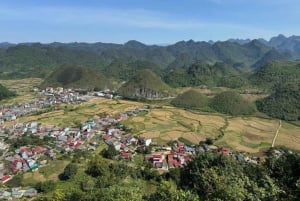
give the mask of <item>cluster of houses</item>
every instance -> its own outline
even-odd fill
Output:
[[[139,138],[135,137],[131,135],[126,133],[124,126],[118,123],[123,119],[129,116],[133,116],[137,115],[142,112],[148,112],[148,111],[147,107],[141,107],[143,108],[138,108],[121,113],[115,117],[108,116],[104,117],[103,117],[99,120],[99,124],[102,129],[103,133],[102,138],[107,145],[112,146],[113,146],[116,151],[119,152],[119,155],[115,157],[118,159],[133,159],[134,156],[137,149],[141,148],[143,149],[151,144],[152,140],[151,139]]]
[[[0,124],[2,124],[6,121],[13,121],[17,119],[19,117],[29,115],[37,112],[45,108],[50,107],[56,104],[63,103],[68,103],[75,104],[80,103],[80,102],[89,100],[93,96],[88,96],[80,95],[79,93],[72,89],[64,89],[60,87],[56,88],[48,87],[44,90],[40,91],[38,89],[34,89],[34,91],[39,93],[40,97],[35,100],[29,102],[23,103],[16,103],[8,105],[1,105],[0,108]]]
[[[9,200],[17,199],[26,197],[27,198],[31,198],[37,195],[37,190],[34,188],[28,188],[14,187],[16,188],[6,189],[4,188],[0,189],[0,199]]]
[[[156,152],[149,154],[145,156],[145,160],[146,160],[153,163],[153,166],[159,169],[167,170],[170,168],[179,168],[184,166],[187,162],[191,160],[191,154],[192,156],[195,152],[195,148],[190,146],[185,145],[183,142],[178,142],[173,145],[173,147],[167,147],[163,146],[163,147],[156,148]]]
[[[118,123],[123,119],[129,116],[138,114],[146,110],[145,108],[138,108],[120,114],[114,117],[110,116],[102,117],[96,120],[88,120],[82,124],[81,128],[72,128],[66,127],[62,128],[45,126],[36,122],[22,122],[16,123],[11,126],[0,126],[0,139],[2,138],[17,139],[23,136],[31,136],[29,135],[37,136],[42,139],[47,136],[51,139],[51,144],[46,144],[42,146],[36,146],[28,145],[17,149],[12,152],[8,152],[9,147],[10,145],[0,140],[0,150],[2,150],[2,159],[10,162],[10,170],[1,169],[1,163],[0,166],[0,178],[4,176],[4,183],[11,178],[4,174],[4,172],[14,174],[20,172],[34,171],[38,169],[40,165],[44,165],[47,161],[43,161],[39,160],[41,156],[46,156],[52,159],[56,157],[56,153],[63,153],[72,152],[77,149],[86,150],[95,150],[101,139],[104,139],[106,143],[113,146],[116,150],[120,151],[120,158],[132,158],[135,150],[127,148],[133,143],[148,146],[151,142],[151,140],[139,141],[135,138],[129,135],[125,135],[124,126]]]
[[[2,124],[6,121],[12,121],[17,119],[18,117],[28,115],[33,113],[44,107],[45,103],[44,101],[43,104],[38,101],[31,101],[33,102],[17,104],[5,105],[1,105],[0,108],[0,123]]]
[[[241,162],[245,162],[249,163],[258,164],[258,158],[256,157],[252,157],[247,154],[245,153],[247,152],[234,152],[229,148],[225,147],[222,147],[218,148],[218,153],[224,154],[225,155],[234,157],[235,159]]]
[[[111,99],[114,98],[120,98],[120,96],[116,95],[115,92],[110,90],[111,89],[106,89],[102,91],[98,91],[90,92],[89,93],[87,89],[75,88],[69,88],[65,89],[61,87],[54,88],[52,87],[47,87],[46,89],[41,91],[40,93],[46,96],[51,98],[58,103],[76,103],[80,101],[87,101],[94,96],[99,97]],[[38,89],[35,91],[39,91]]]
[[[101,91],[97,91],[93,92],[93,96],[105,98],[112,99],[114,98],[115,99],[121,98],[121,96],[115,94],[115,92],[108,89]]]
[[[13,158],[12,159],[12,164],[11,168],[13,172],[13,173],[17,173],[19,171],[25,172],[30,171],[34,171],[38,169],[41,163],[42,165],[46,163],[46,161],[42,161],[39,163],[36,161],[41,157],[39,156],[46,155],[49,151],[49,149],[42,146],[34,146],[33,148],[29,147],[22,147],[18,149],[15,150],[15,154]]]
[[[91,97],[86,96],[81,93],[82,91],[82,89],[70,89],[72,88],[65,89],[61,87],[54,88],[52,87],[47,87],[46,89],[39,92],[40,94],[45,96],[47,100],[51,101],[53,104],[64,103],[79,103],[82,101],[86,101]]]

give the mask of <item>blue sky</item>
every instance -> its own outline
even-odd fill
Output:
[[[299,21],[300,17],[300,0],[294,0],[117,0],[2,0],[0,4],[0,41],[17,42],[40,42],[47,43],[55,41],[62,42],[104,42],[123,43],[129,40],[134,39],[149,44],[156,44],[173,43],[177,41],[193,39],[197,41],[210,40],[225,40],[229,38],[269,38],[280,33],[288,36],[293,35],[300,35]]]

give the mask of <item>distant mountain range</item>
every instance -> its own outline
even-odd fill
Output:
[[[300,59],[300,36],[295,36],[287,37],[279,35],[267,41],[263,39],[257,39],[253,40],[231,39],[221,42],[215,42],[211,41],[207,42],[196,42],[192,40],[186,41],[181,41],[171,45],[162,46],[154,45],[147,45],[137,41],[131,40],[124,44],[100,43],[60,43],[56,42],[48,44],[34,43],[24,43],[20,44],[0,43],[0,78],[40,77],[45,77],[50,74],[53,70],[64,64],[75,64],[95,68],[109,76],[117,75],[121,80],[128,80],[132,75],[126,78],[124,72],[135,72],[141,69],[149,68],[157,72],[160,70],[186,69],[196,62],[201,61],[212,65],[217,62],[222,62],[235,68],[244,70],[248,69],[258,68],[273,60],[295,60]],[[114,69],[114,75],[110,75],[111,68]],[[119,67],[122,73],[118,72]]]

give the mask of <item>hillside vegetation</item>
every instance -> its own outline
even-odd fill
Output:
[[[126,98],[135,99],[145,98],[146,99],[156,99],[168,97],[172,95],[173,93],[173,89],[171,88],[166,84],[154,73],[150,70],[142,70],[131,79],[123,85],[121,87],[118,91],[119,94]]]
[[[252,76],[250,78],[253,83],[263,88],[271,88],[275,86],[276,85],[284,83],[296,84],[300,82],[300,64],[296,62],[279,61],[275,61],[267,64],[256,70]]]
[[[48,77],[45,80],[41,85],[41,87],[45,87],[49,86],[56,87],[60,86],[63,87],[78,87],[90,89],[98,88],[101,89],[108,88],[112,86],[111,82],[98,72],[96,70],[79,66],[73,65],[65,65],[55,71]]]
[[[1,84],[0,85],[0,100],[6,99],[12,97],[16,95],[16,93],[11,91]]]
[[[256,102],[258,110],[267,114],[272,117],[290,121],[300,120],[300,83],[296,84],[288,84],[277,86],[274,89],[273,93],[268,97],[264,99],[260,100]]]
[[[295,55],[299,55],[294,47],[292,51],[297,52],[288,54],[282,51],[278,45],[273,47],[263,41],[254,40],[244,44],[228,41],[211,43],[205,42],[196,42],[191,40],[189,41],[181,41],[171,45],[166,46],[146,45],[137,41],[129,41],[124,44],[100,43],[58,43],[42,44],[38,43],[6,44],[0,48],[0,77],[7,79],[15,78],[36,77],[44,78],[57,67],[66,63],[94,67],[100,70],[105,71],[114,62],[122,61],[122,66],[128,66],[128,61],[145,61],[153,63],[161,69],[174,68],[183,68],[192,64],[200,60],[209,63],[221,62],[241,68],[258,67],[272,60],[281,59],[294,59]],[[296,43],[297,39],[292,41]]]
[[[213,65],[211,65],[202,61],[197,61],[199,62],[194,63],[186,68],[181,69],[170,69],[170,72],[166,73],[164,80],[171,86],[176,87],[197,86],[201,85],[212,86],[222,86],[226,87],[237,88],[247,84],[247,80],[239,70],[225,63],[218,62]]]
[[[178,95],[176,98],[171,101],[171,104],[177,107],[180,107],[188,109],[196,109],[207,108],[208,106],[208,101],[209,101],[207,97],[199,92],[195,90],[190,90]]]
[[[152,62],[143,60],[127,61],[128,62],[121,60],[115,60],[108,66],[103,71],[106,76],[119,80],[124,81],[128,81],[140,71],[142,70],[149,69],[159,75],[163,74],[162,73],[162,70],[160,66]]]
[[[255,108],[254,104],[251,103],[244,99],[241,95],[236,92],[232,91],[226,91],[216,95],[211,101],[210,106],[215,110],[221,113],[233,115],[233,116],[238,115],[249,115],[254,113],[255,112]]]

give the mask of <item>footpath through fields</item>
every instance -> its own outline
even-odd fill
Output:
[[[276,133],[273,139],[272,143],[272,147],[274,147],[276,140],[277,136],[278,138],[279,131],[281,127],[281,120],[279,120],[279,125],[276,131]]]

